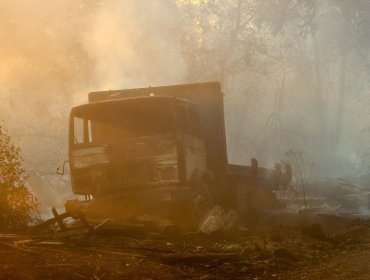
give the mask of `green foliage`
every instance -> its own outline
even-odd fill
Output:
[[[20,153],[20,149],[13,144],[10,138],[7,134],[3,126],[0,125],[0,230],[9,229],[15,229],[27,226],[35,220],[38,216],[38,202],[36,198],[25,185],[25,176]]]

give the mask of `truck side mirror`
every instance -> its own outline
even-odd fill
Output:
[[[65,175],[65,167],[68,162],[69,165],[70,161],[68,160],[66,160],[63,162],[62,171],[60,171],[61,169],[62,168],[58,167],[56,173],[57,174],[62,176]]]

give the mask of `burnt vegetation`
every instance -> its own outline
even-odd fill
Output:
[[[26,176],[22,165],[21,152],[19,148],[12,142],[3,125],[0,125],[0,230],[14,229],[18,229],[26,227],[35,221],[38,216],[38,203],[36,198],[26,186]]]

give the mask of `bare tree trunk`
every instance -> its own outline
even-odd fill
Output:
[[[321,124],[320,130],[320,134],[318,138],[319,143],[323,144],[326,146],[328,145],[329,135],[328,131],[327,118],[327,108],[324,96],[323,89],[323,83],[321,69],[321,61],[320,50],[319,45],[317,41],[317,35],[315,35],[314,38],[314,92],[316,108],[316,113],[319,120],[320,126]]]
[[[231,57],[237,40],[237,36],[240,29],[241,15],[241,10],[242,0],[238,0],[238,4],[237,6],[235,24],[230,36],[230,39],[229,44],[227,50],[226,50],[220,65],[221,69],[220,70],[220,83],[224,85],[226,81],[227,71],[229,58]]]
[[[341,80],[339,81],[340,85],[338,95],[338,101],[337,105],[335,122],[332,137],[332,142],[333,146],[332,146],[335,150],[333,151],[337,151],[339,146],[342,134],[343,117],[344,111],[345,98],[346,86],[346,75],[347,55],[347,51],[342,52],[341,63],[341,73],[339,79]]]

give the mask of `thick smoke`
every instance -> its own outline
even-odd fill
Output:
[[[39,177],[44,181],[30,179],[30,182],[39,182],[37,192],[42,203],[53,194],[48,186],[53,185],[63,192],[65,188],[69,188],[67,178],[59,178],[55,176],[55,170],[67,157],[68,116],[70,108],[74,105],[86,102],[88,91],[179,83],[184,81],[186,70],[180,51],[180,41],[181,27],[177,17],[175,3],[168,1],[133,0],[127,1],[87,1],[83,0],[29,1],[19,1],[5,0],[0,2],[0,98],[0,115],[14,140],[21,148],[26,168],[31,177]]]
[[[176,16],[176,6],[167,1],[145,1],[108,1],[96,10],[90,20],[89,31],[84,34],[83,41],[88,57],[87,64],[91,71],[90,82],[94,89],[113,89],[177,83],[183,82],[186,74],[186,69],[181,52],[180,41],[181,27]]]
[[[34,105],[40,113],[45,110],[55,114],[53,104],[70,104],[76,94],[83,94],[88,89],[104,89],[178,82],[183,81],[186,71],[179,48],[181,28],[177,19],[175,5],[165,1],[63,1],[5,1],[0,5],[1,17],[0,22],[2,46],[0,52],[2,63],[0,67],[1,75],[1,93],[3,98],[8,99],[3,106],[8,109],[12,99],[17,99],[18,105]],[[33,107],[31,111],[36,111]]]

